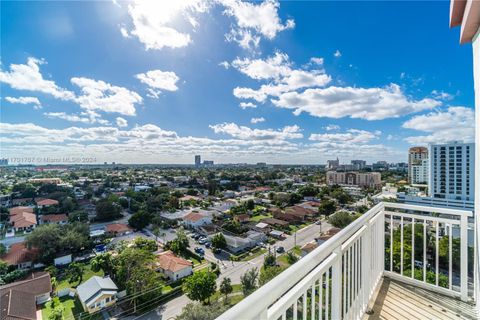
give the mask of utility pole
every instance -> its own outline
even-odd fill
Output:
[[[297,232],[295,230],[294,237],[294,247],[296,247],[296,236]]]

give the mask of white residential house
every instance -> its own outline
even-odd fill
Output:
[[[193,272],[193,266],[192,262],[176,256],[172,251],[166,251],[161,253],[157,256],[158,266],[158,270],[161,272],[172,281],[176,281],[192,274]]]
[[[90,313],[96,312],[106,307],[108,307],[116,303],[117,297],[118,288],[115,284],[110,277],[105,277],[93,276],[88,280],[77,287],[77,293],[80,300],[85,310]]]
[[[210,224],[212,223],[212,219],[211,215],[206,214],[195,211],[193,211],[188,214],[182,218],[183,222],[183,225],[187,228],[196,229],[203,225]]]

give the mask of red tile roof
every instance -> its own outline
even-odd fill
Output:
[[[47,214],[49,215],[44,215],[40,217],[40,219],[42,222],[49,223],[65,221],[68,221],[68,218],[66,214]]]
[[[205,217],[204,215],[197,212],[192,211],[185,216],[184,216],[183,220],[189,221],[192,222],[196,222],[200,220]]]
[[[178,257],[171,251],[161,252],[157,257],[158,263],[159,268],[170,271],[175,272],[179,271],[185,268],[193,266],[192,262],[186,260],[182,258]]]
[[[121,233],[131,231],[133,231],[133,229],[127,225],[126,224],[116,223],[112,223],[114,224],[110,224],[106,225],[105,230],[106,232],[111,233]]]
[[[33,248],[31,249],[26,248],[23,242],[12,244],[8,252],[0,257],[0,259],[4,261],[9,265],[16,265],[27,262],[31,262],[35,259],[38,254],[38,250]]]
[[[10,208],[9,212],[10,216],[23,212],[28,212],[33,213],[33,208],[31,207],[20,206],[16,207]]]
[[[16,228],[23,228],[27,227],[27,228],[37,224],[37,222],[36,215],[32,213],[28,212],[20,212],[9,216],[11,217],[10,218],[10,223],[12,223],[15,229]]]
[[[56,200],[52,199],[36,199],[36,204],[39,206],[44,206],[57,205],[60,203]]]

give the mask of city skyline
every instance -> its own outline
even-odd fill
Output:
[[[448,29],[448,2],[415,3],[415,10],[403,3],[383,3],[279,2],[195,1],[156,4],[154,8],[144,3],[114,1],[77,3],[52,2],[32,3],[28,6],[13,2],[2,2],[1,111],[1,130],[2,158],[38,156],[48,158],[85,156],[95,158],[98,162],[191,164],[194,155],[219,163],[323,164],[337,156],[346,163],[352,160],[407,162],[408,147],[453,141],[472,142],[474,133],[473,89],[471,73],[470,47],[458,45],[458,34]],[[408,18],[409,24],[398,22]]]

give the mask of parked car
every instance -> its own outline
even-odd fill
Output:
[[[219,248],[213,248],[213,252],[214,254],[218,254],[221,253],[222,250]]]
[[[200,244],[202,245],[207,243],[207,239],[206,238],[202,238],[198,241],[199,243]]]
[[[285,252],[285,251],[284,247],[280,246],[282,247],[278,247],[276,250],[276,252],[280,254]]]
[[[212,246],[210,242],[206,242],[205,245],[206,248],[211,248]]]
[[[198,254],[202,255],[206,254],[205,253],[204,249],[199,247],[195,247],[194,251]]]
[[[323,221],[319,220],[315,222],[316,225],[320,225],[323,223],[321,222]]]

